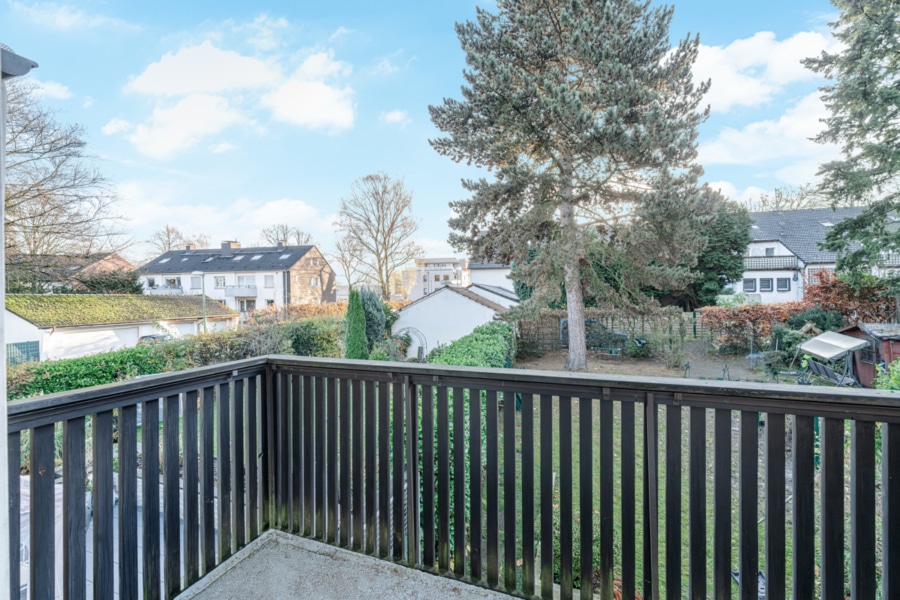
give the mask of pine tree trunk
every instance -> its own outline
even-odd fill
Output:
[[[566,299],[568,318],[568,356],[565,366],[567,370],[578,371],[586,370],[586,343],[583,294],[579,263],[578,253],[572,252],[570,262],[564,267]],[[574,250],[577,236],[572,199],[573,194],[570,177],[561,191],[564,200],[560,206],[560,221],[564,239],[568,242],[567,245]]]

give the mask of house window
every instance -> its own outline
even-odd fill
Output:
[[[191,279],[191,289],[193,290],[197,290],[202,288],[202,280],[201,276],[192,276]]]
[[[872,364],[876,364],[878,359],[878,345],[877,341],[869,339],[869,346],[861,350],[860,357],[861,362]]]
[[[159,260],[158,264],[163,264],[168,262],[172,259],[168,258],[164,258],[160,260]]]
[[[155,288],[156,286],[155,278],[151,277],[148,277],[146,281],[147,283],[147,287],[150,288]]]
[[[237,255],[232,259],[235,261],[239,261],[243,259],[244,257],[244,255]]]
[[[423,275],[423,282],[427,282],[427,275]]]
[[[772,292],[773,288],[773,278],[762,278],[759,280],[760,288],[760,292]]]
[[[444,281],[448,281],[450,280],[450,276],[445,274],[444,276],[443,274],[443,279]]]
[[[312,288],[317,288],[321,286],[321,281],[319,277],[310,277],[309,280],[309,287]]]
[[[255,276],[237,276],[237,285],[240,287],[251,287],[255,286]]]
[[[217,276],[215,277],[214,278],[214,282],[215,288],[224,288],[226,284],[225,281],[226,278],[223,276]]]
[[[775,248],[773,247],[766,247],[765,250],[765,256],[774,256],[775,254]]]
[[[261,259],[264,256],[261,254],[257,254],[252,257],[251,260],[254,261]]]
[[[791,287],[791,283],[789,278],[777,278],[777,292],[786,292],[790,291]]]
[[[264,302],[266,302],[266,306],[269,307],[274,306],[274,300],[272,299],[268,299]]]
[[[256,299],[239,299],[239,312],[249,312],[255,310],[256,303]]]
[[[265,275],[264,278],[264,284],[266,288],[274,288],[275,286],[275,276],[273,275]]]
[[[439,282],[440,280],[440,275],[434,275],[434,280],[435,282]]]
[[[743,291],[750,293],[756,292],[756,279],[743,279]]]
[[[174,278],[166,278],[165,283],[166,287],[173,288],[181,288],[181,277],[176,277]]]

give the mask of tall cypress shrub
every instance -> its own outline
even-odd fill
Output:
[[[349,297],[349,301],[348,308],[345,320],[345,358],[356,359],[368,359],[368,354],[366,332],[366,321],[364,309],[359,294],[356,290],[351,290]]]
[[[385,316],[381,301],[377,295],[369,289],[364,288],[359,291],[360,299],[365,313],[367,346],[368,351],[371,352],[375,344],[384,338],[385,330]]]

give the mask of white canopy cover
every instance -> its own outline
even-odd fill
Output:
[[[870,344],[867,340],[857,338],[833,332],[826,332],[805,342],[799,346],[800,350],[805,353],[828,362],[840,359],[850,353],[863,348]]]

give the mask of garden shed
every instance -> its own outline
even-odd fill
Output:
[[[868,341],[869,345],[854,353],[854,369],[861,385],[865,387],[874,387],[874,380],[877,375],[877,369],[879,365],[885,367],[900,357],[900,324],[884,323],[863,323],[840,330],[845,335]]]

